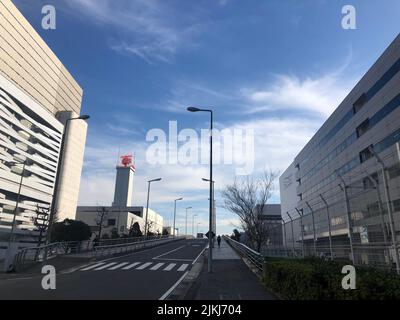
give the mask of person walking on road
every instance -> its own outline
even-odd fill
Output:
[[[218,246],[220,249],[221,241],[221,237],[219,234],[217,238]]]

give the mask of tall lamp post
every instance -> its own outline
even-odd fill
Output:
[[[51,234],[52,230],[54,217],[56,213],[56,208],[59,185],[60,176],[61,170],[63,163],[63,156],[65,145],[65,138],[69,123],[75,120],[87,120],[91,117],[88,115],[83,115],[78,117],[74,118],[67,119],[64,127],[62,139],[60,147],[60,151],[59,154],[60,156],[57,168],[56,176],[55,181],[52,201],[50,209],[50,214],[48,228],[46,238],[46,244],[50,243],[51,238]],[[47,252],[45,255],[45,261],[47,256]]]
[[[187,224],[188,220],[187,222],[188,218],[188,209],[192,209],[192,207],[187,207],[186,209],[186,213],[185,228],[185,233],[186,237],[188,235],[187,230]]]
[[[174,202],[174,214],[173,229],[173,237],[175,237],[176,229],[175,230],[176,220],[176,207],[177,201],[179,201],[183,200],[182,196],[181,198],[175,199]]]
[[[148,230],[148,214],[149,206],[150,188],[151,182],[157,182],[162,180],[162,178],[157,178],[159,179],[155,179],[148,181],[148,185],[147,202],[146,209],[145,226],[145,235],[147,238]]]
[[[213,111],[210,109],[203,109],[192,107],[190,107],[186,109],[190,112],[209,112],[210,114],[210,170],[210,176],[209,180],[210,185],[209,190],[209,247],[208,268],[208,272],[211,273],[212,271],[212,238],[213,230],[212,232],[213,212],[212,194],[213,168]]]
[[[196,215],[197,217],[198,215],[197,214],[193,214],[192,219],[192,233],[194,238],[195,236],[194,231],[194,227],[195,223],[194,223]]]
[[[11,165],[23,164],[21,175],[15,207],[13,211],[13,217],[11,229],[8,241],[7,251],[6,251],[4,263],[4,270],[5,272],[9,271],[10,263],[11,248],[11,243],[13,239],[14,235],[15,223],[21,195],[22,186],[24,174],[25,174],[26,160],[22,163],[21,163],[14,161],[7,161],[6,164]]]

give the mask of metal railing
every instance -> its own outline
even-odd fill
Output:
[[[154,236],[156,237],[143,238],[131,238],[119,239],[96,242],[90,241],[60,242],[38,247],[30,247],[22,249],[15,255],[12,269],[15,271],[22,271],[40,263],[60,255],[72,255],[74,254],[89,257],[101,257],[109,255],[114,255],[127,253],[143,249],[152,247],[169,242],[183,239],[185,237],[161,236]],[[131,242],[125,242],[129,239]],[[123,241],[115,241],[117,240],[125,240]]]
[[[340,261],[348,261],[348,262],[358,266],[369,266],[390,271],[395,271],[396,267],[394,257],[394,247],[390,244],[378,243],[380,244],[354,244],[352,250],[349,245],[334,245],[331,247],[324,245],[318,245],[314,246],[309,244],[302,247],[297,244],[295,247],[291,246],[267,247],[262,248],[261,253],[264,257],[278,257],[302,259],[302,258],[317,257],[327,260]],[[352,259],[351,251],[353,251],[354,257],[354,261],[351,261]]]
[[[10,269],[18,272],[33,266],[36,264],[61,254],[66,254],[69,246],[64,243],[54,243],[45,246],[37,247],[31,247],[25,248],[21,250],[16,254],[14,258],[13,265]]]
[[[258,272],[262,272],[263,270],[264,259],[262,255],[247,246],[228,237],[224,236],[224,238],[231,247],[236,250],[237,253],[241,256],[247,259],[258,271]]]
[[[157,239],[136,241],[136,242],[107,245],[99,246],[95,246],[93,253],[93,257],[99,257],[113,255],[124,254],[144,249],[149,248],[162,244],[170,242],[184,239],[185,237],[162,236],[164,237],[157,237]]]

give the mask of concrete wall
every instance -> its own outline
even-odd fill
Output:
[[[0,74],[1,74],[22,88],[34,99],[49,111],[55,115],[58,111],[71,110],[71,109],[79,115],[80,111],[83,91],[53,52],[10,0],[1,0],[0,5]]]

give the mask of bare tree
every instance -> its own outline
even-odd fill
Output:
[[[222,192],[222,196],[224,200],[224,207],[238,216],[240,220],[242,229],[244,230],[248,240],[249,245],[258,252],[260,252],[262,245],[267,242],[269,237],[267,228],[268,228],[263,217],[264,208],[271,196],[274,184],[274,182],[278,175],[278,173],[270,171],[264,171],[263,175],[257,178],[248,176],[235,179],[234,183],[226,186]]]
[[[50,212],[49,208],[40,207],[38,203],[35,212],[36,216],[33,219],[34,224],[38,231],[39,231],[38,244],[37,246],[40,247],[42,243],[43,235],[47,232],[49,223]]]
[[[95,220],[96,223],[99,228],[98,239],[101,240],[101,235],[103,227],[107,227],[107,222],[108,212],[106,208],[107,207],[98,207],[97,210],[97,216]]]

